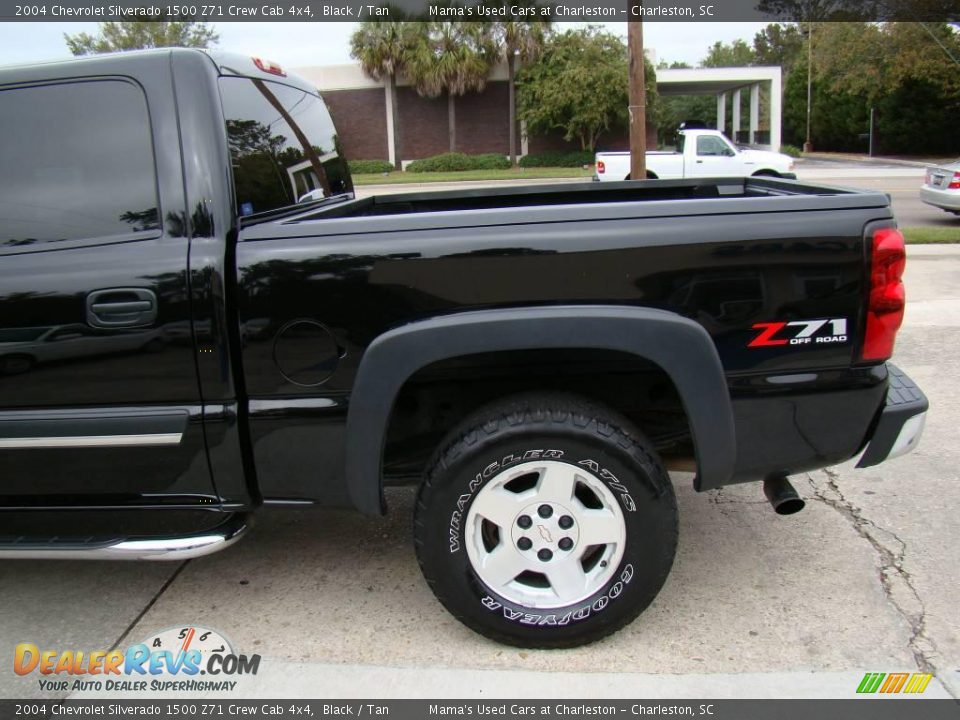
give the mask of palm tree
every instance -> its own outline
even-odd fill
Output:
[[[396,168],[401,170],[400,137],[400,130],[397,93],[397,75],[404,70],[413,40],[414,23],[398,21],[369,21],[363,21],[350,38],[351,56],[360,62],[363,72],[375,80],[387,79],[391,102],[392,125],[394,129],[393,138],[393,154]]]
[[[470,91],[483,91],[496,56],[492,22],[448,22],[430,21],[419,23],[414,44],[405,69],[420,94],[433,98],[446,93],[448,102],[448,128],[449,150],[453,152],[456,146],[455,113],[455,97]]]
[[[497,23],[497,40],[507,61],[509,97],[509,144],[511,165],[515,167],[517,154],[516,139],[516,127],[517,121],[515,95],[515,81],[518,59],[521,66],[533,62],[541,55],[551,24],[549,20],[533,21],[503,21]]]

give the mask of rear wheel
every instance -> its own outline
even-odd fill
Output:
[[[569,395],[537,394],[505,400],[476,412],[448,435],[431,464],[419,495],[415,515],[416,550],[424,575],[437,597],[454,616],[476,631],[495,640],[524,647],[570,647],[598,640],[631,622],[656,597],[672,565],[677,541],[677,510],[671,482],[651,446],[627,420],[611,410]]]
[[[761,170],[753,173],[753,177],[764,177],[777,178],[781,177],[779,173],[769,170]]]

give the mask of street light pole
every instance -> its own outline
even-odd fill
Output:
[[[806,138],[803,149],[805,153],[810,153],[813,149],[811,137],[812,88],[812,35],[813,27],[811,19],[808,23],[807,41],[808,39],[808,66],[807,89],[806,129]]]
[[[629,86],[629,116],[631,167],[630,178],[634,180],[642,180],[646,178],[646,125],[645,121],[646,109],[645,75],[642,22],[630,20],[628,24]],[[641,3],[637,2],[632,5],[639,7]],[[631,15],[636,11],[631,6]]]

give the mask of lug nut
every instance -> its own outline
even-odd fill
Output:
[[[532,519],[527,515],[521,515],[517,520],[517,525],[523,529],[529,529],[532,525]]]
[[[573,518],[568,515],[564,515],[559,518],[558,523],[561,529],[569,529],[573,526],[574,522]]]
[[[529,550],[532,546],[532,542],[528,537],[522,537],[518,539],[517,544],[518,548],[523,551]]]
[[[545,519],[551,517],[553,510],[551,506],[546,504],[541,504],[538,509],[538,514],[540,517]]]
[[[552,559],[553,555],[552,551],[548,549],[544,548],[538,552],[538,557],[541,561],[546,562]]]
[[[563,537],[558,541],[558,546],[561,550],[566,551],[570,550],[573,546],[573,542],[571,538],[567,537]]]

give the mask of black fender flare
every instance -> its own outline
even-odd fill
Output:
[[[462,356],[488,352],[540,349],[601,349],[627,352],[655,363],[665,371],[676,386],[689,420],[697,457],[696,490],[720,487],[733,475],[736,449],[734,421],[728,388],[716,347],[702,326],[672,312],[644,307],[591,305],[587,306],[545,306],[463,312],[413,322],[390,330],[375,338],[362,356],[349,402],[346,428],[345,471],[348,492],[356,508],[367,514],[383,514],[386,509],[382,491],[382,459],[391,412],[396,398],[407,379],[422,368],[436,362]]]

